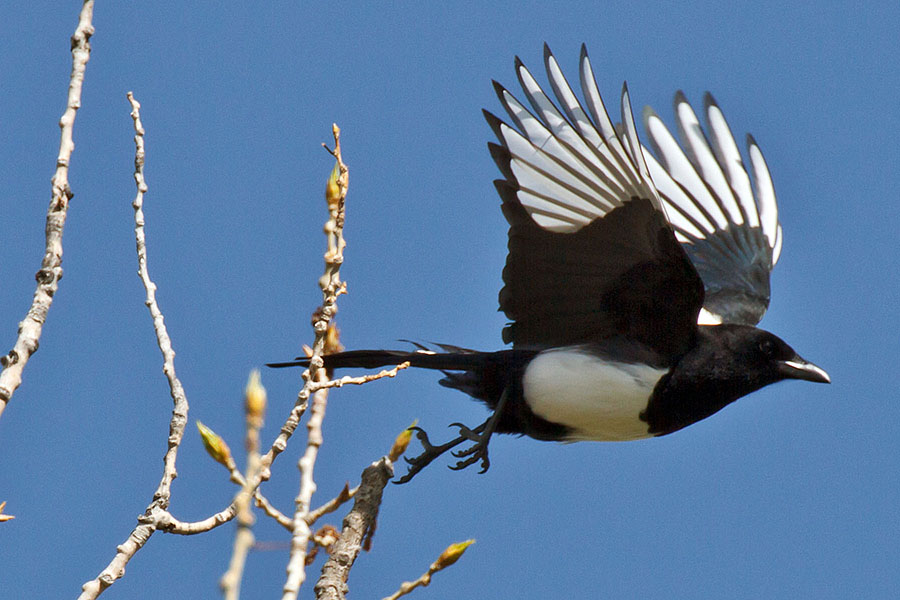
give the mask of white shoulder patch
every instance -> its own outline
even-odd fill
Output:
[[[703,325],[719,325],[723,323],[723,319],[721,315],[716,314],[709,311],[705,308],[701,308],[700,312],[698,316],[698,324]]]
[[[656,384],[667,371],[646,365],[612,362],[591,354],[580,347],[565,347],[547,350],[538,354],[526,368],[523,379],[523,392],[525,400],[535,414],[549,421],[569,427],[573,431],[566,441],[592,440],[597,441],[623,441],[651,437],[647,423],[639,418]]]

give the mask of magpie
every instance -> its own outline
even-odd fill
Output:
[[[457,470],[481,461],[481,473],[489,468],[488,443],[493,433],[517,434],[548,441],[626,441],[670,434],[709,416],[741,397],[785,378],[830,383],[829,375],[771,333],[755,327],[770,304],[769,275],[781,252],[782,234],[771,176],[756,140],[747,135],[749,174],[721,109],[709,93],[704,96],[705,131],[682,91],[673,98],[680,144],[650,107],[643,112],[644,127],[654,152],[640,144],[626,84],[621,94],[621,123],[614,127],[600,95],[585,46],[581,49],[579,76],[583,99],[579,101],[545,43],[544,63],[553,97],[548,95],[517,56],[514,64],[527,106],[495,80],[494,89],[509,118],[507,122],[487,111],[483,113],[499,142],[487,146],[503,177],[494,182],[509,229],[507,259],[498,304],[510,321],[503,331],[504,351],[484,352],[438,343],[438,352],[420,345],[415,351],[353,350],[324,356],[325,368],[374,368],[408,362],[413,366],[444,371],[442,385],[464,392],[493,410],[489,419],[474,429],[455,422],[460,436],[442,445],[433,445],[423,430],[415,428],[425,452],[411,460],[402,484],[443,453],[469,441],[471,446],[455,453]],[[273,367],[308,366],[308,359],[300,358]]]

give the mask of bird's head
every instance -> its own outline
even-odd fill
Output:
[[[748,380],[758,388],[786,379],[796,379],[822,383],[830,383],[830,378],[826,371],[801,357],[792,347],[778,337],[764,330],[749,326],[739,325],[722,325],[711,328],[715,330],[715,344],[719,350],[725,350],[733,367],[743,372]]]

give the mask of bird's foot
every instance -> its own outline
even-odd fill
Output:
[[[459,429],[459,435],[455,438],[444,444],[436,446],[431,443],[425,431],[418,427],[411,428],[422,445],[424,450],[422,454],[412,458],[404,458],[410,466],[407,474],[394,483],[401,484],[410,481],[415,475],[439,456],[466,441],[474,442],[471,446],[463,450],[451,453],[454,457],[462,459],[449,468],[456,470],[460,470],[481,460],[481,469],[479,473],[483,474],[488,470],[490,463],[488,456],[488,445],[491,437],[496,427],[509,395],[509,390],[505,388],[492,414],[484,423],[473,429],[457,422],[450,425]]]
[[[412,458],[403,457],[409,465],[408,471],[404,476],[395,481],[396,485],[408,482],[420,471],[438,457],[455,446],[462,442],[465,438],[459,437],[447,443],[440,445],[435,445],[431,443],[426,432],[421,427],[412,427],[411,430],[415,432],[416,437],[423,447],[423,452],[419,455]]]
[[[394,483],[400,484],[408,482],[419,472],[441,455],[462,443],[466,441],[476,441],[476,445],[453,455],[458,457],[467,456],[477,450],[477,445],[482,436],[482,432],[487,425],[487,421],[478,427],[471,429],[459,423],[455,423],[450,426],[459,427],[460,435],[444,444],[438,445],[432,444],[426,432],[421,427],[413,427],[412,429],[423,448],[423,452],[419,455],[412,458],[404,458],[409,465],[408,472]],[[459,462],[453,469],[461,469],[477,461],[480,455]],[[486,453],[487,439],[484,444],[484,454],[486,460]],[[483,465],[482,473],[487,467]]]
[[[483,474],[489,469],[490,463],[488,455],[488,444],[493,430],[486,430],[490,419],[473,430],[460,423],[454,423],[450,426],[455,426],[459,428],[460,438],[475,442],[469,447],[460,451],[450,452],[454,457],[464,459],[459,461],[456,465],[449,467],[454,470],[460,470],[481,460],[481,469],[478,473]]]

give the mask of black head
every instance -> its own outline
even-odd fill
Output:
[[[731,378],[735,378],[751,388],[745,393],[785,379],[797,379],[822,383],[830,383],[830,378],[824,370],[799,356],[793,348],[776,336],[764,330],[749,326],[739,325],[720,325],[711,327],[701,327],[701,335],[713,353],[718,367],[730,372],[721,374]]]
[[[773,334],[747,325],[725,324],[714,326],[699,326],[696,344],[658,385],[642,417],[649,425],[649,432],[660,435],[675,431],[707,417],[740,398],[773,383],[787,379],[802,379],[815,382],[829,383],[830,379],[825,371],[800,357],[789,345]]]

